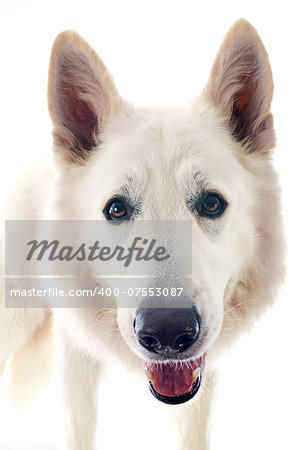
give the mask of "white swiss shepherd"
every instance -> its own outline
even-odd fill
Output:
[[[12,379],[19,395],[26,384],[22,371],[22,365],[35,356],[31,381],[41,377],[49,358],[53,322],[57,324],[63,348],[63,381],[65,401],[69,421],[66,449],[71,450],[94,450],[97,406],[95,400],[101,362],[115,356],[129,366],[135,366],[158,401],[183,406],[166,406],[166,414],[175,412],[180,423],[177,441],[179,450],[207,450],[209,446],[208,431],[209,413],[215,378],[217,355],[274,302],[284,274],[283,260],[284,244],[282,234],[278,181],[272,165],[272,151],[275,141],[272,116],[270,111],[273,89],[272,76],[266,51],[255,29],[243,19],[235,23],[226,36],[214,63],[209,81],[201,95],[189,107],[152,110],[136,109],[120,96],[107,69],[92,48],[73,31],[60,33],[54,44],[50,61],[48,99],[53,128],[55,169],[38,166],[25,177],[12,197],[8,219],[98,219],[112,221],[132,220],[133,225],[143,220],[193,220],[193,295],[186,307],[181,309],[163,308],[126,308],[115,310],[66,309],[52,312],[45,309],[5,309],[3,299],[0,317],[0,368],[9,360]]]

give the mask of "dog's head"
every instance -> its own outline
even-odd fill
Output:
[[[192,293],[181,308],[172,307],[172,297],[167,304],[151,308],[143,296],[137,308],[123,308],[118,311],[118,324],[123,337],[131,349],[145,361],[151,389],[156,397],[167,403],[181,403],[192,397],[198,390],[204,364],[209,371],[210,357],[227,338],[233,337],[272,302],[282,270],[280,257],[281,241],[277,183],[270,161],[270,151],[275,141],[270,105],[273,91],[272,76],[266,52],[255,30],[245,20],[239,20],[232,28],[226,37],[213,66],[210,79],[201,96],[189,107],[158,110],[142,110],[134,108],[120,97],[106,68],[93,50],[74,32],[65,32],[58,36],[53,48],[49,73],[49,109],[53,122],[54,150],[58,163],[56,210],[60,211],[59,218],[107,220],[113,226],[123,227],[125,220],[136,224],[144,220],[167,221],[192,220]],[[179,268],[165,276],[157,277],[155,288],[160,288],[178,286]]]

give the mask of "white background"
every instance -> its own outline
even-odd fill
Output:
[[[299,13],[296,1],[270,2],[261,0],[237,1],[159,1],[107,0],[57,1],[1,0],[0,7],[0,82],[1,100],[0,107],[1,159],[0,170],[1,198],[22,169],[33,159],[51,151],[51,126],[47,111],[46,96],[48,62],[52,43],[56,35],[64,29],[73,29],[80,33],[97,51],[113,75],[117,86],[122,96],[139,105],[184,104],[200,93],[207,79],[213,59],[225,33],[234,20],[244,17],[256,27],[268,51],[274,76],[275,92],[272,109],[274,114],[277,133],[276,165],[280,173],[283,190],[283,203],[288,244],[288,276],[277,306],[264,317],[250,336],[244,337],[224,359],[220,374],[219,393],[215,411],[212,450],[267,450],[300,449],[299,430],[299,331],[300,307],[298,263],[300,215],[299,164],[300,79],[299,62],[300,54]],[[141,396],[145,388],[126,378],[119,370],[111,375],[114,385],[113,393],[106,388],[102,418],[103,449],[172,449],[170,438],[164,430],[164,404],[156,412],[155,403],[150,402],[145,413],[136,407],[134,399]],[[6,450],[29,449],[57,449],[62,429],[62,415],[56,381],[31,408],[22,413],[12,411],[3,393],[0,399],[0,449]],[[124,395],[125,401],[118,402],[115,395]]]

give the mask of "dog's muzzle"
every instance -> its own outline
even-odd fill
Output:
[[[191,360],[185,359],[180,359],[180,354],[184,352],[187,354],[189,349],[197,340],[200,334],[201,320],[195,307],[189,308],[141,308],[137,311],[134,322],[134,328],[139,344],[149,352],[156,355],[156,360],[152,361],[146,362],[146,375],[149,380],[149,385],[151,393],[159,400],[168,404],[176,404],[183,403],[191,399],[197,392],[200,386],[201,382],[203,366],[203,357]]]

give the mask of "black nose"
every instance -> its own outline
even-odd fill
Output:
[[[200,318],[196,308],[142,308],[137,311],[134,322],[134,329],[140,344],[149,351],[167,356],[185,351],[197,340],[200,330]]]

